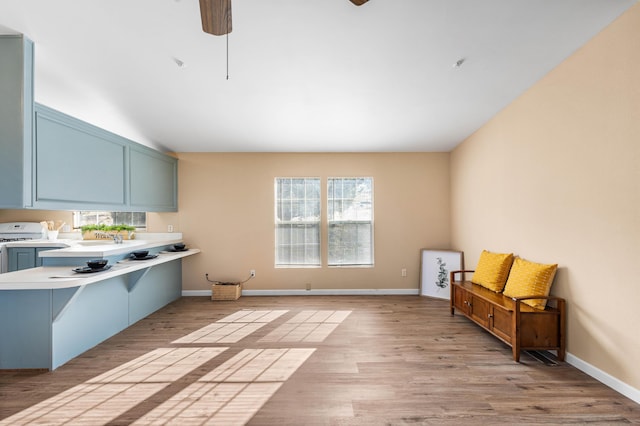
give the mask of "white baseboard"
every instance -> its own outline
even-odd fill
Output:
[[[242,290],[242,296],[302,296],[325,295],[419,295],[419,289],[312,289],[310,290],[296,289],[290,290]],[[182,296],[211,296],[211,290],[182,290]]]
[[[182,290],[182,296],[185,297],[207,296],[211,296],[213,291],[209,290]]]
[[[419,295],[419,289],[326,289],[298,290],[295,289],[291,290],[242,290],[242,296],[288,296],[321,295]],[[566,362],[609,387],[637,403],[640,404],[640,390],[629,385],[575,356],[570,353],[566,353]],[[182,290],[182,296],[211,296],[211,290]]]
[[[569,353],[566,353],[566,362],[609,387],[637,403],[640,404],[640,390],[633,387],[612,376],[596,367]]]
[[[299,289],[292,289],[290,290],[242,290],[242,296],[301,296],[310,295],[308,296],[322,295],[329,296],[334,295],[338,296],[347,295],[418,295],[420,290],[414,289],[313,289],[309,290]]]

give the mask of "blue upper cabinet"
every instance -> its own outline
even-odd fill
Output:
[[[35,186],[33,207],[40,209],[112,210],[117,211],[177,211],[177,159],[36,103],[35,108],[35,144],[36,172],[34,176]]]
[[[131,145],[129,151],[130,205],[132,210],[137,211],[143,210],[148,211],[177,211],[177,159],[157,152],[144,146],[136,145]]]
[[[126,171],[126,155],[127,145],[126,141],[83,122],[37,104],[35,114],[35,152],[36,162],[34,207],[40,209],[78,209],[99,210],[108,209],[121,210],[126,209],[125,185]]]
[[[29,207],[32,199],[32,150],[33,84],[33,60],[34,52],[33,43],[22,36],[16,35],[0,35],[0,208],[20,208]]]
[[[177,159],[34,102],[33,81],[34,47],[32,42],[20,35],[0,35],[0,208],[28,208],[52,210],[170,211],[177,211]]]

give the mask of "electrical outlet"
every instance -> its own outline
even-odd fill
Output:
[[[401,276],[403,277],[407,277],[407,270],[406,268],[402,268],[401,271]]]
[[[256,276],[256,272],[253,268],[251,271],[250,269],[250,277],[252,278]]]
[[[171,232],[169,233],[173,232],[174,228],[173,225],[168,225],[167,228],[167,232]]]

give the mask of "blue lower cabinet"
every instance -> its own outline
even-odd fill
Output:
[[[48,290],[0,290],[0,369],[17,369],[40,368],[53,370],[181,296],[181,277],[182,265],[181,258],[141,270],[121,275],[83,286]]]
[[[8,271],[10,272],[32,268],[36,267],[36,259],[35,248],[8,248]]]
[[[0,291],[0,369],[22,369],[51,368],[51,306],[50,302],[51,290],[11,291]]]
[[[128,293],[125,275],[77,288],[70,294],[65,294],[60,290],[52,290],[52,306],[59,308],[53,312],[52,331],[52,359],[50,368],[54,369],[87,350],[128,327]]]
[[[161,308],[170,302],[181,297],[181,285],[177,286],[174,283],[181,283],[182,275],[181,261],[176,261],[158,265],[151,268],[144,269],[128,275],[129,279],[129,323],[132,324]]]
[[[14,248],[8,248],[8,272],[10,272],[32,268],[42,266],[42,260],[39,256],[39,253],[43,251],[54,249],[54,247],[49,248],[49,247],[18,247]]]

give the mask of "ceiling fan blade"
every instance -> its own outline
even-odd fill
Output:
[[[351,2],[357,6],[360,6],[366,3],[369,0],[350,0]]]
[[[200,0],[200,6],[202,25],[203,31],[215,35],[224,35],[232,31],[231,10],[231,0]]]

